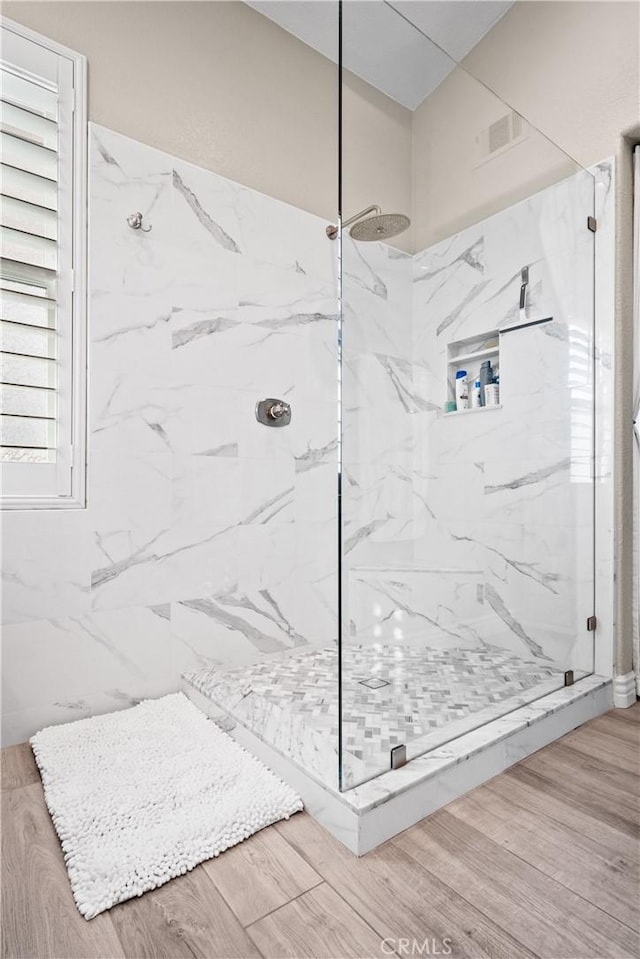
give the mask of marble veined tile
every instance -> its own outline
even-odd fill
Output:
[[[169,290],[172,306],[172,331],[193,323],[199,314],[212,314],[218,311],[236,310],[240,304],[241,287],[239,279],[240,257],[227,249],[218,250],[214,261],[199,247],[193,249],[183,244],[178,233],[169,251],[173,281]]]
[[[244,591],[237,589],[216,593],[200,598],[182,600],[172,605],[172,622],[177,652],[182,659],[182,670],[191,669],[203,664],[247,665],[295,650],[327,642],[327,635],[322,633],[322,604],[314,599],[313,586],[297,581],[293,574],[281,582]]]
[[[555,524],[574,526],[592,522],[593,489],[590,460],[582,456],[565,455],[552,462],[541,465],[537,460],[500,461],[485,463],[484,480],[484,517],[507,523],[524,523],[540,526]]]
[[[475,756],[482,756],[484,772],[486,768],[495,769],[495,775],[506,767],[503,761],[496,764],[494,748],[504,742],[504,751],[509,753],[509,762],[515,762],[573,728],[580,723],[607,709],[611,699],[610,680],[598,675],[582,677],[575,685],[548,691],[535,702],[517,706],[515,710],[489,721],[474,731],[463,734],[457,739],[417,757],[401,769],[388,772],[343,794],[344,800],[361,815],[397,796],[424,780],[432,796],[434,787],[439,794],[435,808],[446,803],[477,783],[468,781],[467,760]],[[459,765],[462,782],[451,796],[446,788],[441,790],[441,781],[432,779],[445,768]],[[421,818],[425,803],[417,796],[415,822]],[[568,706],[572,713],[565,712]]]
[[[5,510],[2,514],[0,533],[2,545],[2,623],[24,623],[63,616],[80,616],[88,612],[90,603],[90,576],[92,549],[92,535],[89,517],[84,510],[17,511]]]
[[[91,361],[97,368],[100,375],[110,379],[129,374],[161,377],[166,381],[169,371],[171,340],[170,334],[173,298],[170,292],[165,291],[158,294],[125,294],[119,291],[106,291],[92,290],[90,300]]]
[[[322,278],[335,281],[336,273],[335,246],[326,237],[324,221],[318,217],[181,160],[174,159],[172,164],[176,205],[176,221],[180,234],[190,246],[208,249],[215,255],[221,249],[294,272],[300,276]]]
[[[171,449],[178,459],[177,472],[183,463],[191,456],[231,458],[241,456],[244,438],[252,428],[252,420],[255,404],[254,392],[212,385],[207,382],[192,382],[179,385],[172,393],[172,401],[164,426]]]
[[[7,712],[38,707],[40,711],[39,722],[43,725],[130,706],[144,698],[159,696],[176,689],[178,684],[172,661],[171,628],[168,617],[157,608],[132,607],[70,617],[11,625],[5,628],[3,638],[3,705]]]
[[[332,402],[334,429],[337,421],[336,397],[339,373],[338,360],[338,328],[337,305],[330,301],[321,304],[326,312],[313,315],[303,328],[298,328],[302,335],[298,338],[298,352],[296,360],[296,385],[298,401],[311,401],[315,404]]]
[[[242,323],[236,311],[209,311],[186,316],[181,314],[181,328],[173,332],[172,341],[173,374],[178,385],[199,383],[255,392],[256,399],[265,396],[287,397],[295,386],[298,333],[290,330],[267,331],[254,324]]]
[[[172,168],[172,159],[169,155],[140,141],[135,140],[92,121],[89,126],[93,162],[104,165],[105,169],[112,170],[110,175],[117,183],[121,180],[129,180],[133,183],[143,181],[146,176],[170,172]]]
[[[346,355],[367,352],[407,359],[411,357],[412,282],[413,266],[411,257],[394,258],[389,247],[377,243],[357,244],[349,238],[343,242],[343,344]]]
[[[349,606],[352,642],[400,643],[421,648],[427,643],[434,649],[479,648],[485,644],[477,628],[483,613],[483,576],[481,570],[461,570],[392,568],[386,570],[362,567],[350,569],[349,582]]]
[[[258,524],[241,524],[237,529],[238,547],[238,585],[239,591],[246,594],[263,590],[271,590],[293,577],[297,568],[296,545],[297,529],[295,523],[271,524]]]
[[[192,527],[200,524],[205,528],[231,526],[241,522],[245,511],[242,492],[242,464],[237,457],[221,455],[193,455],[189,457],[175,457],[174,464],[171,511],[172,525],[180,527]]]
[[[331,306],[327,312],[335,313],[337,300],[335,282],[332,277],[317,277],[301,272],[294,267],[286,267],[265,262],[244,256],[239,263],[240,306],[259,307],[272,310],[286,309],[298,325],[310,322],[309,317],[318,312],[325,312],[322,305],[330,300]]]
[[[136,446],[135,439],[142,432],[144,441],[147,433],[128,424],[117,431],[105,432],[95,444],[88,473],[87,493],[89,505],[89,526],[100,530],[143,529],[158,525],[169,527],[172,521],[172,497],[174,493],[173,456],[171,450],[160,445],[158,449],[147,449],[143,444]]]
[[[285,621],[268,589],[247,594],[236,592],[183,601],[174,604],[172,614],[176,653],[181,659],[183,669],[212,664],[249,665],[258,660],[305,644],[304,639]]]
[[[242,187],[238,193],[236,209],[240,228],[240,233],[247,255],[253,259],[293,270],[296,274],[331,283],[335,286],[337,282],[337,261],[336,244],[326,237],[326,220],[254,190]]]
[[[389,769],[391,747],[404,743],[413,756],[433,748],[562,685],[564,677],[556,667],[517,657],[492,646],[480,649],[436,649],[430,646],[375,643],[343,645],[342,737],[344,785],[354,785]],[[335,753],[339,725],[337,667],[338,648],[330,646],[272,658],[242,669],[222,668],[216,665],[186,674],[184,679],[239,721],[312,772],[326,769]],[[310,741],[325,744],[311,753],[305,746]],[[293,725],[299,734],[293,741],[289,733]]]
[[[203,596],[217,589],[230,589],[237,582],[238,570],[237,543],[237,530],[235,526],[205,526],[197,524],[173,529],[141,529],[95,532],[91,578],[91,606],[93,610],[118,608],[135,605],[143,596],[145,604],[156,604],[188,596],[195,590]]]
[[[536,432],[522,428],[531,417],[532,399],[527,393],[509,394],[507,389],[503,408],[469,416],[425,415],[426,423],[417,427],[426,431],[428,440],[422,450],[416,441],[416,456],[429,468],[432,461],[453,465],[458,464],[462,471],[468,470],[474,463],[495,462],[505,460],[536,459],[541,466],[556,462],[574,451],[581,453],[590,434],[591,414],[575,407],[575,415],[581,422],[580,432],[572,436],[572,394],[565,389],[549,390],[535,405]],[[512,374],[505,374],[507,380]]]
[[[405,664],[422,651],[424,669],[446,671],[446,656],[479,656],[492,649],[512,704],[557,681],[555,669],[590,669],[581,623],[594,584],[591,566],[593,405],[597,388],[599,489],[608,490],[612,436],[607,404],[612,348],[603,319],[593,324],[593,236],[584,226],[595,196],[591,174],[570,178],[411,257],[383,245],[343,239],[343,318],[338,317],[337,246],[326,238],[324,220],[98,126],[91,124],[88,509],[4,513],[3,617],[11,627],[7,701],[13,724],[57,722],[167,691],[180,670],[271,663],[320,648],[336,659],[338,580],[337,471],[339,425],[343,432],[342,489],[345,637],[406,650]],[[524,318],[553,315],[553,323],[503,336],[500,364],[502,409],[472,417],[445,417],[447,343],[496,330],[519,320],[520,269],[531,269]],[[320,777],[336,777],[336,738],[280,702],[264,713],[255,696],[247,714],[292,753],[298,748]],[[387,762],[390,714],[379,729],[354,713],[347,774],[358,782]],[[435,739],[505,707],[506,699],[470,708],[470,689],[458,686],[463,716],[441,718],[454,700],[432,701]],[[294,411],[290,428],[274,431],[255,422],[255,402],[269,395],[288,400]],[[599,244],[610,230],[611,170],[600,172]],[[599,258],[597,293],[608,316],[611,284]],[[37,665],[33,688],[18,674],[27,655]],[[139,210],[150,232],[131,230],[125,218]],[[609,567],[599,551],[599,596]],[[340,425],[336,398],[340,381],[344,399]],[[343,366],[338,368],[338,329],[342,332]],[[75,683],[86,669],[86,690]]]
[[[294,524],[295,534],[295,550],[297,575],[300,580],[318,586],[328,581],[332,583],[337,579],[337,565],[335,559],[338,548],[338,522],[316,522],[313,515],[309,515],[305,520],[300,519]],[[334,614],[337,609],[337,598],[333,598],[330,607]]]
[[[167,252],[172,238],[172,215],[173,205],[170,157],[92,125],[90,164],[89,224],[91,249],[90,266],[90,292],[124,292],[143,295],[170,289],[173,277]],[[127,217],[137,212],[142,213],[145,229],[135,230],[127,224]],[[149,225],[152,232],[145,232]]]
[[[388,247],[382,243],[358,243],[349,236],[344,236],[343,241],[342,257],[343,265],[343,283],[346,290],[359,289],[368,292],[384,301],[389,300],[389,286],[386,267],[388,262]]]
[[[216,263],[218,256],[228,252],[240,257],[245,252],[239,234],[239,225],[236,209],[237,198],[241,188],[233,182],[196,166],[173,159],[171,175],[174,204],[173,217],[174,228],[183,250],[192,250],[211,258],[212,263]]]
[[[279,458],[275,461],[243,459],[240,464],[239,480],[241,487],[241,523],[248,525],[280,525],[293,522],[294,517],[295,479],[295,470],[293,457]]]

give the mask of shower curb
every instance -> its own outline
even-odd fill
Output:
[[[593,675],[522,707],[412,761],[400,769],[387,772],[366,783],[341,793],[324,784],[246,727],[183,678],[182,690],[195,705],[299,792],[309,813],[334,836],[356,855],[363,855],[465,793],[486,781],[577,727],[613,708],[613,689],[611,679]]]

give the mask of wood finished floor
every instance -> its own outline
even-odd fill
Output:
[[[546,959],[638,959],[640,884],[640,703],[630,709],[614,711],[587,724],[436,813],[363,858],[357,859],[304,813],[269,828],[181,878],[86,922],[74,906],[60,847],[44,803],[39,775],[27,744],[2,750],[2,956],[41,959],[234,959],[296,957],[454,956],[512,959],[536,956]]]

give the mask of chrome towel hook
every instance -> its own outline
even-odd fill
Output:
[[[150,232],[152,228],[151,226],[145,228],[142,224],[143,219],[143,215],[141,212],[137,212],[134,214],[132,214],[127,217],[127,222],[130,227],[135,230],[140,230],[140,229],[144,232]]]

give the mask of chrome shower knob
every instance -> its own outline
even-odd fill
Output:
[[[285,402],[277,402],[272,405],[268,411],[268,415],[275,419],[279,419],[284,416],[290,416],[291,410],[290,405]]]
[[[281,427],[289,425],[292,416],[290,404],[283,400],[272,398],[267,398],[260,401],[256,404],[255,412],[256,418],[261,424],[274,427]]]

